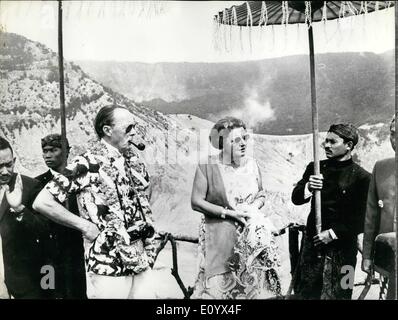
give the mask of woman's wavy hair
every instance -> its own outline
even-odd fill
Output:
[[[217,149],[222,150],[223,148],[223,139],[227,137],[232,130],[236,128],[242,128],[246,129],[246,124],[241,120],[237,118],[233,117],[226,117],[221,119],[212,127],[212,128],[210,132],[209,139],[212,146]]]

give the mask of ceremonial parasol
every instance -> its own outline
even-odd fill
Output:
[[[311,107],[312,113],[313,142],[314,164],[314,174],[320,174],[319,157],[319,149],[318,138],[319,134],[318,123],[318,110],[316,101],[315,70],[314,45],[312,23],[317,22],[338,19],[342,19],[346,17],[365,14],[395,6],[393,1],[248,1],[240,5],[227,8],[217,14],[214,18],[217,25],[227,25],[253,28],[254,27],[262,27],[270,25],[306,24],[308,27],[308,35],[310,66]],[[318,234],[321,232],[321,204],[320,191],[315,191],[314,195],[315,199],[316,229]]]

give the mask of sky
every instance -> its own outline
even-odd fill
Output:
[[[306,25],[279,26],[253,29],[243,28],[241,34],[238,27],[224,27],[216,34],[212,17],[219,11],[234,4],[240,4],[244,1],[78,1],[64,1],[64,55],[67,60],[130,61],[154,63],[159,62],[214,62],[254,60],[309,53]],[[394,39],[394,8],[366,15],[314,24],[315,53],[336,52],[370,52],[381,53],[395,48]],[[41,42],[57,52],[57,1],[0,1],[0,23],[7,31],[22,35],[32,40]]]

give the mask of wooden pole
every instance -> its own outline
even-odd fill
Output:
[[[319,139],[318,116],[318,110],[316,100],[315,68],[314,48],[313,33],[312,26],[308,25],[309,48],[310,66],[310,73],[311,95],[312,124],[313,134],[313,143],[314,165],[314,175],[320,175],[319,150]],[[320,190],[315,190],[313,194],[315,198],[315,218],[316,232],[318,235],[321,231],[321,194]]]
[[[58,53],[59,75],[60,97],[61,124],[61,134],[62,150],[64,158],[64,162],[66,163],[67,148],[66,147],[66,124],[65,103],[65,99],[64,76],[63,52],[63,32],[62,1],[58,0]]]

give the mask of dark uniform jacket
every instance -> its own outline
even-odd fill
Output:
[[[372,257],[374,246],[374,241],[377,235],[394,231],[394,215],[396,202],[395,195],[395,158],[389,158],[377,162],[374,167],[367,200],[367,206],[364,230],[363,257],[369,259],[373,258]]]
[[[5,194],[0,205],[0,232],[2,240],[5,283],[10,294],[16,298],[28,298],[32,299],[43,298],[48,298],[51,290],[42,289],[40,283],[46,272],[41,273],[42,267],[47,264],[48,260],[43,245],[48,235],[48,219],[35,212],[31,208],[32,203],[41,188],[39,182],[26,176],[21,175],[23,188],[22,204],[26,206],[20,218],[16,213],[11,212]],[[17,174],[14,174],[9,184],[11,192],[14,188]]]
[[[370,174],[365,170],[350,159],[341,162],[331,159],[320,161],[320,171],[324,178],[321,193],[321,210],[322,230],[332,229],[336,235],[338,239],[328,245],[340,248],[346,248],[354,257],[356,254],[356,241],[357,235],[363,231],[363,223],[365,215],[367,194],[370,178]],[[294,204],[299,205],[311,201],[311,210],[307,220],[307,234],[311,240],[316,234],[315,223],[315,214],[314,197],[304,199],[304,190],[305,186],[313,172],[313,163],[310,163],[307,167],[303,176],[294,189],[292,195],[292,200]]]
[[[373,259],[376,266],[380,267],[389,273],[389,279],[387,295],[387,299],[393,299],[396,293],[395,280],[395,263],[396,232],[396,227],[394,224],[394,216],[396,209],[395,172],[395,158],[389,158],[377,162],[374,167],[368,195],[367,204],[366,216],[364,228],[363,251],[363,258],[368,259]]]
[[[46,245],[47,249],[54,258],[54,266],[56,274],[55,289],[55,298],[78,299],[86,299],[86,281],[84,261],[84,256],[83,241],[81,232],[71,228],[50,221],[50,239]],[[53,178],[53,174],[49,170],[35,178],[40,181],[42,189]],[[79,213],[76,197],[72,195],[67,202],[67,209],[78,216]]]

